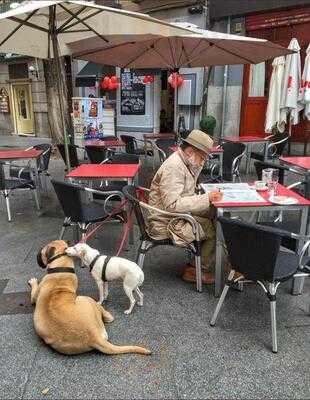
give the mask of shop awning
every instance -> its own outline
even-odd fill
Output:
[[[75,82],[75,86],[78,87],[91,87],[96,85],[96,80],[100,80],[102,77],[107,75],[110,76],[115,74],[115,67],[111,66],[104,65],[91,62],[88,62],[81,70],[76,76]]]

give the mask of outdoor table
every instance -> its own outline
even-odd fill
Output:
[[[74,169],[69,173],[67,174],[66,178],[73,179],[84,180],[84,179],[90,182],[95,179],[114,180],[122,179],[126,179],[129,184],[133,184],[135,179],[137,179],[140,166],[140,164],[83,164]],[[129,243],[132,244],[133,242],[133,226],[132,226],[129,233]]]
[[[293,166],[293,169],[290,168],[291,171],[300,175],[304,176],[306,184],[305,186],[306,188],[305,197],[310,200],[310,156],[306,157],[301,157],[295,156],[297,157],[280,157],[279,160],[284,164],[290,166],[288,167]]]
[[[264,143],[264,161],[266,161],[268,157],[268,148],[269,138],[267,138],[251,135],[247,135],[243,136],[229,136],[222,139],[225,141],[237,143],[244,143],[246,146],[246,167],[245,171],[247,175],[248,171],[249,173],[250,159],[252,148],[253,143]]]
[[[40,188],[39,180],[38,167],[37,161],[42,154],[44,150],[29,149],[31,150],[10,150],[0,151],[0,160],[5,161],[22,160],[27,160],[34,161],[33,164],[34,175],[33,178],[35,182],[37,188]],[[38,195],[38,200],[40,206],[41,201],[41,197],[40,190],[37,191]]]
[[[65,176],[70,179],[77,179],[82,180],[84,179],[90,181],[96,179],[113,180],[122,179],[126,179],[128,182],[128,184],[132,184],[138,173],[140,166],[139,164],[83,164],[74,169]]]
[[[220,176],[222,176],[223,162],[223,154],[224,150],[219,146],[215,146],[211,149],[210,153],[211,155],[215,155],[218,156],[220,169],[219,174],[220,172]],[[168,148],[173,152],[177,151],[179,147],[178,145],[173,145]]]
[[[105,148],[118,147],[125,147],[126,143],[120,140],[88,140],[84,142],[85,147],[86,146],[101,147]]]
[[[307,228],[307,220],[310,201],[304,198],[293,191],[279,184],[278,187],[278,195],[288,196],[297,199],[298,203],[291,205],[284,205],[274,204],[268,201],[269,196],[269,191],[259,192],[262,198],[267,201],[255,202],[257,203],[251,202],[248,203],[244,202],[236,202],[232,203],[226,202],[222,202],[214,203],[217,217],[222,216],[225,212],[229,212],[231,214],[237,214],[241,212],[272,211],[286,211],[288,210],[302,213],[301,214],[300,234],[305,236]],[[222,287],[223,265],[223,256],[222,235],[220,223],[217,221],[216,232],[216,253],[215,276],[215,296],[217,297],[220,295]],[[304,240],[300,239],[297,247],[300,249],[304,243]],[[238,185],[238,183],[230,183],[230,185]],[[240,251],[242,251],[242,242],[240,245]]]

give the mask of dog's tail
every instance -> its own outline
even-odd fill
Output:
[[[100,351],[105,354],[112,355],[130,353],[136,353],[146,355],[150,355],[151,351],[143,347],[137,346],[121,346],[115,345],[107,341],[102,339],[100,342],[94,345],[94,348]]]

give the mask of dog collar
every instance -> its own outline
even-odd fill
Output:
[[[102,281],[106,282],[107,281],[106,276],[106,268],[108,263],[112,257],[110,256],[106,256],[106,257],[103,264],[102,269],[102,275],[101,277]],[[101,255],[99,253],[92,261],[89,266],[89,268],[90,272],[91,272],[95,264]]]
[[[74,273],[75,275],[75,271],[73,267],[59,267],[57,268],[48,268],[47,271],[48,274],[57,273]]]
[[[55,260],[64,256],[69,256],[65,253],[61,253],[52,257],[47,260],[47,265],[54,261]]]

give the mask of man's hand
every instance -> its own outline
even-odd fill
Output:
[[[223,197],[223,193],[219,191],[212,191],[210,192],[209,193],[209,201],[212,203],[219,202],[221,201]]]

